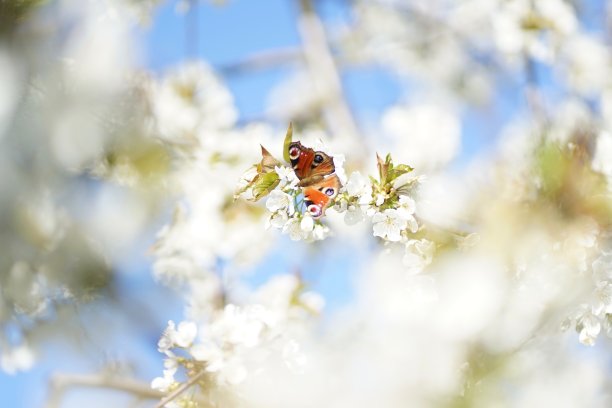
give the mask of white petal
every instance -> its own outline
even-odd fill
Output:
[[[353,225],[364,220],[364,215],[360,207],[351,206],[345,214],[344,220],[347,225]]]
[[[300,226],[301,230],[307,233],[312,231],[314,227],[314,221],[311,215],[305,214],[302,219],[300,223]]]
[[[180,323],[176,332],[173,339],[175,344],[180,347],[187,347],[191,345],[195,339],[197,332],[197,325],[193,322],[184,321]]]

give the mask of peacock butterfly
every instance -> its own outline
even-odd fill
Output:
[[[298,141],[289,144],[287,150],[291,165],[299,181],[298,186],[303,187],[304,200],[307,210],[312,217],[316,219],[324,215],[325,210],[330,203],[337,195],[341,187],[340,181],[338,177],[335,173],[335,167],[332,157],[321,151],[316,151],[311,148],[305,147]]]

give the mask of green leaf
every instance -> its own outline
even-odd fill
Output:
[[[290,159],[288,149],[289,151],[289,146],[292,142],[292,139],[293,129],[291,121],[288,127],[284,141],[283,150],[283,157],[286,162],[290,163]]]
[[[394,170],[400,170],[404,173],[410,172],[414,170],[415,169],[410,166],[405,164],[400,164],[396,166],[395,165]]]
[[[379,184],[378,180],[376,180],[373,176],[369,176],[370,181],[372,185],[373,186],[377,186]]]
[[[549,144],[544,146],[540,149],[538,159],[539,171],[542,183],[542,189],[547,195],[554,196],[563,188],[564,181],[566,180],[571,163],[569,158],[557,144]]]
[[[399,177],[412,171],[414,169],[409,166],[404,164],[397,165],[399,166],[394,167],[388,172],[387,179],[388,183],[393,181]]]
[[[257,201],[263,197],[267,195],[273,190],[274,190],[281,180],[276,172],[270,172],[266,173],[260,174],[256,176],[252,183],[253,195],[252,201]]]

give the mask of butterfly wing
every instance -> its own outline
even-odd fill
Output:
[[[299,185],[304,187],[321,182],[326,176],[334,172],[335,168],[332,157],[321,151],[315,151],[311,148],[305,147],[299,141],[289,144],[288,149],[288,153],[291,163],[296,175],[300,181]]]
[[[341,186],[340,180],[336,174],[332,174],[331,176],[325,177],[321,181],[304,188],[304,200],[307,210],[311,215],[312,217],[316,219],[322,216],[330,203],[337,195]]]

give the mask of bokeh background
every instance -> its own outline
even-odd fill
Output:
[[[594,306],[591,290],[607,279],[580,281],[596,267],[579,267],[608,257],[612,166],[612,69],[610,49],[612,10],[605,0],[403,1],[398,0],[56,1],[1,1],[0,6],[0,287],[0,394],[3,407],[152,406],[150,401],[134,401],[134,395],[83,383],[98,377],[130,378],[146,387],[162,372],[163,360],[156,346],[168,320],[198,320],[221,293],[238,302],[276,275],[299,273],[307,287],[325,299],[321,326],[351,321],[367,307],[357,301],[375,282],[362,277],[370,271],[401,268],[379,259],[379,252],[395,251],[371,237],[371,225],[345,226],[340,215],[329,217],[334,236],[318,243],[295,242],[276,230],[265,229],[265,206],[230,199],[243,171],[258,160],[260,142],[279,158],[287,123],[294,122],[296,140],[323,140],[332,151],[346,155],[345,170],[376,174],[375,154],[391,152],[395,161],[409,164],[430,181],[418,202],[421,218],[445,255],[435,272],[481,267],[458,259],[451,237],[487,231],[498,246],[481,250],[505,255],[516,268],[529,268],[532,252],[514,247],[516,241],[556,243],[547,234],[573,239],[588,249],[563,262],[563,282],[572,288],[566,270],[579,270],[580,289],[564,297],[561,289],[533,308],[548,326],[560,327],[566,316],[571,320],[562,350],[577,362],[601,361],[597,371],[585,362],[576,374],[595,381],[572,394],[600,407],[609,401],[610,342],[604,339],[611,297],[604,293]],[[568,362],[567,377],[500,406],[550,402],[555,390],[572,381]],[[547,239],[529,229],[513,230],[500,219],[532,226],[543,216]],[[377,282],[373,302],[380,306],[389,281]],[[482,287],[503,292],[507,287],[485,279]],[[479,331],[469,345],[494,341]],[[541,327],[535,323],[525,330],[537,338]],[[443,397],[434,404],[462,405]],[[501,384],[510,388],[522,383],[506,379]],[[594,317],[585,324],[584,304]],[[415,289],[404,294],[418,298],[423,292]],[[516,330],[512,322],[495,330]],[[514,317],[523,321],[528,312],[522,311]],[[555,405],[571,406],[571,398]],[[543,260],[537,268],[551,270]]]

